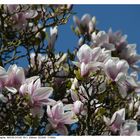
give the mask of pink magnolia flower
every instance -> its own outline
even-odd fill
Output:
[[[23,96],[25,96],[23,95],[28,96],[29,101],[29,105],[31,106],[33,116],[37,115],[39,112],[37,111],[41,111],[41,107],[44,105],[49,105],[47,104],[51,105],[55,104],[55,101],[49,98],[51,95],[53,91],[54,90],[50,87],[41,87],[41,83],[40,79],[36,79],[39,77],[36,76],[31,78],[30,78],[26,80],[26,81],[22,86],[21,84],[20,91],[19,89],[21,95]]]
[[[37,60],[35,60],[36,54],[35,53],[31,53],[30,55],[30,59],[31,67],[34,67],[35,65],[35,61],[37,61],[38,67],[40,70],[43,60],[44,62],[47,56],[45,56],[39,53],[37,55]]]
[[[93,45],[97,47],[105,48],[105,49],[113,51],[114,49],[115,51],[115,45],[114,44],[109,42],[109,38],[108,34],[104,31],[100,31],[96,34],[95,32],[92,33],[91,38],[93,42]]]
[[[85,33],[83,32],[85,31],[89,33],[92,33],[94,30],[96,22],[96,18],[94,17],[92,17],[88,14],[84,14],[81,19],[80,21],[79,18],[76,16],[73,17],[73,19],[78,28],[81,33]]]
[[[7,74],[8,76],[5,82],[5,86],[8,87],[13,87],[17,89],[19,89],[19,88],[25,81],[25,76],[24,71],[22,67],[17,67],[17,65],[13,64],[15,65],[10,65],[10,66],[7,71]]]
[[[122,49],[123,46],[127,44],[127,40],[125,39],[127,39],[127,35],[121,35],[123,34],[119,31],[115,32],[113,32],[111,28],[110,28],[107,34],[108,34],[109,38],[109,42],[114,44],[117,50],[118,49]]]
[[[125,48],[121,50],[119,56],[120,54],[120,57],[126,60],[133,69],[138,71],[139,69],[139,67],[135,64],[139,62],[140,62],[140,55],[137,54],[136,48],[136,44],[127,44]]]
[[[107,117],[104,116],[103,119],[106,124],[110,129],[111,131],[116,132],[117,132],[118,129],[119,131],[122,124],[125,120],[125,109],[123,109],[125,108],[121,109],[115,112],[112,117],[111,119]]]
[[[12,16],[13,23],[14,21],[15,28],[20,29],[22,29],[26,27],[28,22],[27,19],[35,18],[38,14],[37,11],[33,10],[30,9],[32,8],[28,9],[30,10],[20,11],[20,6],[18,5],[5,5],[5,10],[7,10],[10,14],[14,14]]]
[[[79,62],[72,62],[78,67],[80,67],[81,72],[81,76],[84,76],[89,74],[89,72],[94,71],[96,71],[100,66],[101,68],[102,64],[101,62],[97,62],[97,60],[99,57],[101,50],[102,49],[98,47],[96,48],[91,49],[88,45],[84,44],[85,45],[82,45],[77,53],[77,55]]]
[[[59,102],[51,108],[50,107],[49,105],[47,108],[48,120],[52,126],[57,132],[61,134],[66,135],[68,134],[68,131],[65,125],[66,124],[70,124],[74,123],[78,121],[77,117],[75,116],[73,112],[69,110],[68,112],[67,108],[68,110],[67,106],[66,109],[62,102]]]
[[[128,63],[124,60],[120,60],[117,58],[111,58],[105,63],[104,68],[106,75],[107,73],[108,78],[112,80],[113,81],[118,81],[119,80],[121,76],[126,74],[129,68],[129,67]]]
[[[126,75],[128,70],[129,66],[127,62],[128,61],[122,60],[117,59],[119,58],[109,58],[111,59],[107,59],[109,60],[105,63],[104,68],[106,74],[109,79],[116,82],[118,86],[118,89],[121,94],[121,95],[123,98],[126,97],[127,93],[127,85],[128,81],[132,82],[130,81],[133,79],[128,80],[127,82],[127,78],[128,79]]]

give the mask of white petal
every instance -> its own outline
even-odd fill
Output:
[[[89,25],[88,24],[91,19],[91,16],[88,14],[84,14],[81,19],[81,22],[83,26]]]
[[[16,89],[13,87],[5,87],[7,90],[15,94],[16,92],[17,94],[17,89]]]
[[[48,97],[52,94],[53,90],[53,88],[49,87],[41,87],[36,90],[35,91],[33,95],[33,97],[37,98],[39,100],[45,99],[43,100],[48,99]]]
[[[124,82],[126,80],[126,76],[123,72],[119,72],[121,73],[118,73],[117,77],[115,79],[116,82]]]
[[[118,88],[120,95],[121,93],[122,98],[125,98],[127,95],[127,88],[125,84],[126,83],[120,83],[120,82],[116,84],[118,84]]]
[[[53,118],[53,114],[52,114],[49,104],[47,107],[47,113],[48,117]]]
[[[54,26],[56,27],[51,27],[50,30],[50,34],[51,36],[55,34],[56,36],[58,33],[58,26]]]
[[[92,51],[92,60],[95,61],[99,58],[101,52],[101,48],[99,47],[95,47],[97,48],[93,48]]]
[[[109,59],[105,64],[105,71],[107,75],[107,76],[113,80],[115,80],[116,77],[118,73],[117,72],[116,65],[112,59]]]
[[[0,79],[6,79],[8,76],[6,70],[2,67],[0,65]]]
[[[52,113],[54,118],[61,119],[63,115],[64,111],[63,107],[63,103],[61,102],[58,103],[54,106],[52,108]]]
[[[118,125],[118,126],[122,124],[122,123],[125,119],[125,109],[123,109],[125,108],[121,109],[115,112],[112,117],[111,120],[111,124],[113,124]]]
[[[34,76],[26,79],[26,83],[28,84],[37,80],[38,78],[39,80],[39,76]]]
[[[105,116],[103,116],[103,120],[106,124],[108,127],[111,123],[111,122],[110,118],[109,118]]]
[[[130,85],[134,87],[138,87],[137,83],[136,82],[133,78],[134,77],[128,76],[127,75],[126,80]]]
[[[92,58],[92,49],[87,45],[85,44],[81,46],[77,53],[77,56],[80,62],[82,62],[86,63],[90,62],[90,61]]]
[[[127,62],[128,61],[122,60],[120,60],[117,64],[117,68],[118,72],[128,73],[127,72],[129,68],[129,66]]]
[[[83,76],[87,75],[89,71],[88,67],[89,66],[84,63],[82,63],[80,68],[81,72],[81,76]]]

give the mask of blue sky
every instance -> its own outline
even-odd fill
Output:
[[[97,27],[102,30],[109,31],[107,30],[111,27],[113,30],[114,31],[121,30],[123,33],[128,35],[128,42],[131,43],[136,43],[137,45],[138,52],[140,53],[140,5],[74,5],[73,10],[73,11],[77,13],[77,16],[81,18],[82,15],[86,13],[88,13],[93,16],[96,16],[97,22]],[[74,47],[76,47],[78,39],[71,30],[70,26],[73,24],[73,20],[72,17],[71,17],[66,25],[63,25],[59,27],[59,36],[56,45],[56,49],[59,51],[65,51],[69,48],[71,50],[73,50]]]

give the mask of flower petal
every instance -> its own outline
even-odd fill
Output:
[[[127,61],[123,60],[119,60],[119,61],[116,66],[116,67],[119,73],[120,72],[127,73],[128,69],[129,69],[129,65],[128,65]]]
[[[104,66],[105,70],[106,73],[109,79],[110,77],[112,80],[116,80],[115,79],[118,73],[116,69],[116,65],[112,59],[109,59],[105,64],[105,68]]]
[[[88,45],[84,44],[85,45],[82,45],[77,53],[77,56],[81,64],[83,61],[86,65],[89,61],[90,63],[90,61],[92,58],[92,50]]]
[[[56,130],[59,134],[66,135],[68,135],[68,131],[65,125],[59,125]]]

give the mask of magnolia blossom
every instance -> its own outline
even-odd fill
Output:
[[[53,90],[51,87],[41,87],[41,83],[40,79],[36,76],[28,79],[26,79],[26,81],[22,86],[21,84],[20,91],[19,89],[21,95],[23,96],[27,96],[29,100],[29,105],[31,106],[32,110],[31,109],[33,116],[34,116],[38,114],[41,109],[42,105],[49,105],[47,104],[51,105],[55,104],[55,101],[49,98],[52,94]]]
[[[114,33],[113,34],[112,29],[109,29],[108,33],[107,33],[104,31],[100,31],[96,34],[94,31],[91,35],[91,39],[94,45],[95,46],[99,46],[103,48],[106,48],[108,50],[114,51],[118,50],[116,51],[122,51],[120,50],[124,49],[127,44],[126,38],[127,40],[127,35],[122,36],[121,32],[118,32],[120,31]]]
[[[120,130],[120,128],[122,124],[125,120],[125,109],[123,109],[125,108],[121,109],[115,112],[112,117],[111,119],[107,117],[103,116],[103,119],[106,124],[110,129],[111,131],[116,132],[119,130]]]
[[[139,67],[135,64],[139,62],[140,58],[140,56],[137,54],[136,49],[136,45],[134,44],[128,44],[126,38],[127,40],[127,35],[121,35],[123,34],[119,31],[115,32],[112,32],[112,28],[111,30],[110,28],[107,34],[105,31],[99,31],[98,33],[94,32],[91,35],[91,40],[93,44],[94,47],[99,47],[104,48],[108,50],[111,50],[116,57],[116,55],[120,58],[126,60],[133,69],[138,71],[139,69]]]
[[[30,63],[31,63],[31,67],[35,66],[36,63],[37,63],[39,69],[41,68],[41,65],[43,61],[45,61],[45,60],[47,56],[45,56],[39,53],[37,54],[37,57],[35,53],[32,53],[30,54]],[[37,62],[35,63],[35,62]],[[36,60],[35,59],[36,59]]]
[[[53,49],[55,44],[56,38],[57,40],[58,31],[58,27],[56,26],[52,27],[50,29],[50,36],[48,42],[48,47],[51,49]]]
[[[135,64],[138,63],[140,60],[140,55],[137,54],[136,48],[136,44],[128,44],[125,48],[121,50],[120,54],[119,54],[121,58],[125,59],[133,69],[138,70],[139,70],[139,67]]]
[[[96,22],[96,18],[94,17],[92,17],[88,14],[84,14],[81,19],[80,21],[79,18],[76,16],[73,17],[73,19],[77,26],[79,31],[81,32],[79,33],[84,33],[84,30],[86,30],[86,32],[91,33],[94,31],[95,26]]]
[[[95,32],[92,33],[91,38],[93,42],[93,45],[97,47],[98,46],[102,48],[104,48],[108,50],[115,50],[115,45],[109,42],[109,37],[107,33],[104,32],[106,31],[100,31],[96,34]]]
[[[124,60],[120,60],[117,58],[112,58],[110,59],[105,63],[104,68],[106,75],[107,73],[108,79],[109,77],[112,81],[116,81],[120,80],[120,78],[126,74],[127,74],[127,72],[129,68],[129,67],[128,63]]]
[[[9,90],[13,92],[15,92],[16,89],[20,89],[19,88],[21,85],[22,84],[25,82],[25,76],[24,71],[22,67],[17,67],[17,65],[13,64],[15,65],[10,65],[6,73],[6,70],[4,68],[0,67],[0,86],[1,88],[5,87]]]
[[[96,71],[98,68],[99,67],[103,66],[102,65],[102,63],[101,62],[97,62],[97,60],[99,57],[101,50],[101,48],[95,48],[91,49],[88,45],[84,44],[85,45],[82,45],[77,53],[77,55],[79,62],[72,62],[78,67],[80,67],[81,72],[81,76],[84,76],[89,74],[89,72]]]
[[[123,45],[127,44],[127,40],[125,39],[127,39],[127,35],[121,35],[123,34],[119,31],[115,32],[113,32],[111,28],[110,28],[107,34],[108,34],[109,38],[109,42],[115,44],[116,49],[119,49],[119,46],[121,49]]]
[[[57,132],[64,135],[68,135],[68,131],[66,126],[64,125],[66,124],[70,124],[74,123],[78,121],[77,117],[74,115],[73,111],[67,111],[66,112],[67,108],[66,109],[62,102],[59,102],[51,108],[49,107],[51,106],[47,106],[48,121],[49,121],[52,126],[56,131]]]
[[[21,85],[22,84],[25,82],[25,76],[24,71],[22,67],[17,67],[17,65],[12,65],[8,68],[7,75],[8,73],[8,77],[5,83],[5,86],[10,87],[14,87],[18,89]]]
[[[118,54],[116,55],[122,59],[125,59],[129,64],[132,68],[138,71],[139,69],[137,65],[135,64],[138,63],[140,60],[140,55],[137,54],[136,48],[136,44],[128,44],[126,38],[127,40],[127,35],[122,35],[122,33],[118,31],[118,32],[113,33],[111,29],[110,29],[108,33],[109,37],[110,44],[111,43],[115,44],[115,49],[116,49],[115,53]]]
[[[127,93],[127,88],[126,81],[128,82],[128,81],[132,82],[130,80],[125,80],[130,78],[126,78],[127,70],[128,72],[129,67],[128,63],[124,60],[120,60],[117,58],[111,58],[105,63],[104,68],[105,72],[107,76],[110,80],[114,81],[118,84],[118,88],[123,98],[124,97],[125,97]]]
[[[27,10],[21,11],[20,10],[20,6],[18,5],[5,5],[5,10],[7,10],[10,14],[14,14],[12,15],[12,19],[14,23],[16,29],[22,29],[26,27],[28,22],[27,19],[35,18],[38,14],[37,11],[31,9],[31,8]]]

